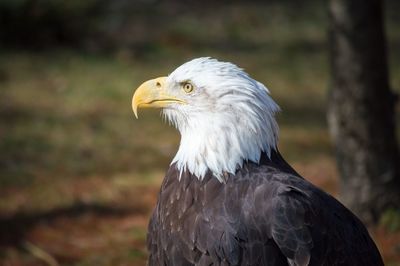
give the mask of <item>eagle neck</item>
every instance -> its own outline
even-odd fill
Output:
[[[277,126],[275,120],[271,120],[272,125],[261,127],[251,123],[253,119],[239,119],[240,116],[233,114],[229,116],[225,113],[220,118],[218,114],[214,114],[206,119],[190,119],[196,123],[188,123],[183,127],[179,128],[181,135],[181,142],[177,153],[172,162],[176,164],[181,176],[183,172],[187,171],[202,181],[206,174],[210,171],[220,182],[224,182],[227,177],[235,174],[237,170],[241,168],[246,161],[259,163],[263,153],[269,158],[272,151],[276,151],[277,133]],[[272,132],[267,130],[273,128]]]

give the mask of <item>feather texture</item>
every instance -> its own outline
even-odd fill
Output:
[[[166,84],[169,92],[177,94],[180,90],[181,83],[188,82],[192,83],[195,89],[191,94],[179,96],[188,104],[173,104],[163,110],[164,116],[181,132],[181,141],[179,149],[172,162],[182,173],[186,170],[201,180],[209,170],[221,182],[225,181],[224,173],[234,174],[243,164],[245,160],[259,162],[262,151],[269,155],[270,151],[276,149],[278,137],[278,126],[274,117],[279,110],[279,106],[274,102],[265,86],[252,78],[240,68],[231,63],[223,62],[205,57],[195,59],[180,66],[168,76]]]
[[[282,158],[278,152],[273,152],[270,158],[264,154],[259,164],[248,162],[224,183],[220,183],[210,172],[201,181],[185,171],[179,181],[179,171],[175,165],[170,166],[162,185],[158,202],[150,222],[148,235],[149,265],[329,265],[383,265],[379,252],[362,223],[340,203],[299,176]]]

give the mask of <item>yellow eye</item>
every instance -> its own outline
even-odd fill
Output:
[[[188,82],[187,82],[183,84],[182,87],[185,92],[188,93],[192,92],[194,88],[192,84]]]

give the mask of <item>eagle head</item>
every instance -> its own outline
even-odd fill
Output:
[[[278,137],[278,126],[275,119],[275,113],[279,111],[279,107],[270,96],[267,88],[259,82],[253,79],[242,69],[231,63],[223,62],[207,57],[192,60],[183,64],[166,77],[161,77],[144,82],[135,92],[132,101],[132,106],[135,117],[139,107],[162,108],[162,114],[180,131],[181,139],[179,149],[171,164],[175,163],[181,174],[186,170],[201,180],[209,171],[222,182],[228,174],[235,174],[236,170],[242,166],[244,161],[259,162],[263,152],[270,156],[271,150],[276,149]]]

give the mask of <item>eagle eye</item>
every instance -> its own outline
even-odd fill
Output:
[[[186,82],[182,84],[182,89],[187,93],[191,93],[193,91],[194,87],[190,82]]]

